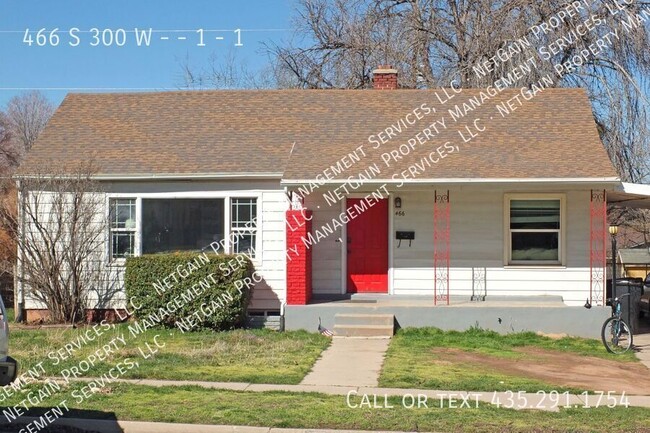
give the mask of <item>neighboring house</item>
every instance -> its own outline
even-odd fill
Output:
[[[586,300],[603,306],[606,230],[605,191],[623,188],[601,143],[586,93],[583,89],[544,89],[531,99],[525,90],[481,89],[396,90],[397,71],[385,68],[375,71],[375,86],[386,90],[287,90],[191,91],[115,94],[68,94],[27,158],[21,173],[92,158],[100,170],[97,177],[106,187],[106,213],[116,216],[106,237],[107,261],[119,268],[126,256],[172,250],[198,250],[235,232],[244,232],[241,243],[225,246],[229,252],[243,252],[254,246],[254,264],[265,280],[255,287],[251,311],[278,314],[285,304],[296,306],[357,293],[384,294],[388,297],[422,299],[432,305],[487,294],[487,298],[554,296],[570,306],[582,306]],[[28,316],[40,306],[27,302]],[[105,303],[96,308],[113,308]]]
[[[644,279],[650,272],[650,250],[647,248],[636,248],[632,249],[618,249],[618,262],[619,266],[622,266],[622,273],[624,277],[640,278]]]

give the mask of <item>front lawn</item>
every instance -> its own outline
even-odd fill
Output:
[[[130,337],[126,324],[120,324],[79,349],[75,347],[71,356],[62,362],[53,360],[53,353],[74,342],[88,328],[70,329],[48,329],[30,330],[13,328],[10,341],[10,354],[20,362],[22,372],[42,361],[47,375],[57,376],[64,370],[75,366],[116,337],[125,337],[126,345],[116,344],[117,351],[82,373],[84,377],[97,376],[126,358],[140,357],[139,347],[147,354],[146,341],[153,348],[154,335],[160,335],[157,340],[160,345],[164,345],[151,359],[140,361],[140,368],[128,371],[123,378],[135,378],[291,384],[298,384],[309,371],[320,354],[329,344],[329,339],[318,334],[303,332],[287,332],[281,333],[265,330],[240,330],[225,332],[204,331],[185,333],[171,329],[150,329],[135,337]]]
[[[629,384],[623,383],[619,392],[635,384],[633,373],[637,373],[643,381],[650,379],[646,371],[631,352],[621,355],[612,355],[607,352],[600,341],[581,338],[569,338],[553,339],[528,332],[504,335],[474,328],[464,332],[450,331],[428,328],[400,330],[391,342],[380,377],[380,386],[387,387],[487,391],[525,390],[530,392],[554,390],[580,392],[586,390],[612,390],[604,384],[599,388],[596,380],[616,376],[612,368],[621,368],[620,379],[629,376]],[[584,369],[565,382],[573,384],[565,385],[561,376],[577,365]],[[584,385],[579,384],[580,376],[584,378]],[[558,367],[555,375],[553,367]]]
[[[10,324],[13,323],[15,319],[14,310],[13,308],[6,308],[7,320]]]
[[[568,432],[593,432],[614,433],[647,432],[650,409],[617,407],[562,409],[557,413],[527,410],[521,411],[499,408],[481,403],[478,408],[451,408],[446,405],[442,408],[432,402],[430,406],[410,409],[403,406],[401,398],[389,398],[388,402],[393,408],[352,408],[347,405],[346,397],[311,393],[263,392],[241,392],[207,389],[191,386],[161,388],[124,384],[113,384],[102,388],[99,392],[79,404],[69,389],[39,405],[46,407],[57,405],[64,398],[72,411],[65,414],[70,417],[98,416],[97,411],[103,412],[106,419],[207,424],[227,424],[269,427],[285,427],[315,429],[334,429],[414,431],[479,432],[511,433]],[[4,404],[16,404],[23,396],[14,398]],[[32,411],[29,415],[39,415],[43,410]],[[78,388],[85,385],[77,383],[72,386]],[[357,398],[353,403],[357,405],[361,399]],[[383,403],[383,395],[379,400]]]

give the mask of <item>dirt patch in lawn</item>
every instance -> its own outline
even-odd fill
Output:
[[[515,350],[527,355],[522,359],[503,358],[480,353],[451,348],[440,348],[434,349],[440,363],[456,363],[460,362],[474,365],[478,368],[513,376],[525,377],[542,381],[553,385],[597,391],[614,391],[618,393],[624,391],[628,394],[637,395],[650,395],[650,370],[641,363],[621,362],[599,358],[543,349],[534,347],[526,347]]]

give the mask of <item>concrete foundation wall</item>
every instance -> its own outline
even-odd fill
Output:
[[[466,330],[473,326],[505,334],[515,332],[531,331],[549,334],[562,334],[590,338],[600,338],[601,325],[611,313],[610,308],[594,307],[590,309],[569,306],[547,307],[476,306],[471,304],[464,306],[380,306],[369,308],[365,306],[337,308],[326,304],[316,304],[305,306],[287,306],[285,310],[285,330],[302,329],[316,333],[319,317],[326,328],[333,329],[335,313],[358,314],[394,314],[396,321],[396,327],[434,327],[446,330]]]

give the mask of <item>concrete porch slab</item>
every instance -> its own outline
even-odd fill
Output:
[[[360,297],[327,301],[323,299],[319,299],[308,305],[286,305],[285,310],[285,330],[303,329],[315,333],[320,318],[323,326],[329,329],[334,328],[336,314],[352,315],[357,314],[394,314],[397,328],[416,327],[434,327],[442,329],[463,331],[473,327],[496,331],[504,334],[527,331],[567,335],[599,339],[603,322],[610,316],[611,310],[607,307],[594,307],[587,309],[581,306],[568,306],[562,302],[561,297],[552,296],[526,297],[493,297],[481,302],[471,301],[466,297],[460,299],[452,297],[450,305],[434,305],[431,297],[394,297],[390,295],[377,295],[369,297]]]

